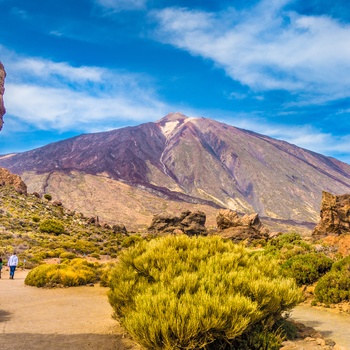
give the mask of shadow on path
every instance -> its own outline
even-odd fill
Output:
[[[0,322],[4,322],[9,321],[11,317],[11,313],[3,310],[0,310]]]
[[[122,338],[115,335],[83,334],[59,335],[61,334],[41,334],[19,333],[15,333],[11,334],[0,334],[0,346],[1,350],[14,350],[14,339],[16,339],[16,350],[95,350],[105,350],[128,349],[125,345]],[[18,342],[19,338],[22,342]]]

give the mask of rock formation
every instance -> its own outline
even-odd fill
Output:
[[[326,235],[331,234],[335,234],[339,235],[343,233],[350,233],[350,194],[338,195],[333,195],[323,190],[322,194],[322,198],[320,214],[320,220],[313,232],[313,235],[318,236]]]
[[[216,218],[218,230],[220,235],[225,238],[229,238],[236,242],[246,240],[250,241],[254,240],[261,239],[267,240],[269,236],[268,231],[263,225],[260,220],[258,214],[246,214],[242,217],[239,216],[237,212],[229,209],[224,209],[219,211]]]
[[[126,228],[125,225],[121,224],[114,224],[112,228],[114,233],[125,234],[127,234],[128,233]]]
[[[195,212],[187,211],[183,211],[179,217],[167,215],[155,215],[149,228],[148,227],[148,232],[154,233],[171,234],[186,234],[190,236],[195,235],[202,234],[206,234],[206,226],[205,228],[206,217],[205,213],[200,211]]]
[[[2,186],[9,185],[14,187],[18,193],[27,195],[27,188],[26,184],[22,181],[21,177],[12,173],[6,169],[2,168],[0,168],[0,186]]]
[[[3,123],[3,118],[2,118],[6,111],[4,106],[3,99],[3,95],[5,90],[4,86],[4,82],[6,75],[3,64],[0,61],[0,130],[2,129]]]

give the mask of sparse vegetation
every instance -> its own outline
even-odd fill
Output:
[[[48,259],[61,257],[61,259],[77,257],[107,255],[116,259],[125,235],[119,233],[115,233],[112,229],[89,223],[89,219],[85,217],[80,213],[70,211],[61,206],[54,206],[48,201],[31,194],[27,196],[18,194],[11,186],[1,186],[0,191],[0,238],[1,256],[6,264],[6,258],[16,251],[19,258],[19,267],[23,265],[23,259],[26,259],[26,268],[33,268]]]
[[[282,338],[272,326],[280,318],[281,312],[294,306],[302,299],[294,280],[281,277],[278,264],[262,254],[252,254],[242,247],[216,237],[205,237],[169,236],[146,242],[142,242],[122,253],[120,259],[111,276],[109,300],[115,311],[116,316],[128,331],[147,349],[228,349],[241,337],[241,344],[255,345],[249,349],[276,349]],[[269,347],[264,347],[263,342],[277,344]],[[251,331],[259,329],[258,334]]]

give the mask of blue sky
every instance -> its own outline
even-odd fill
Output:
[[[290,142],[297,145],[350,163],[350,6],[346,0],[261,0],[204,1],[112,0],[0,0],[0,58],[7,72],[4,98],[7,112],[3,129],[0,135],[0,154],[23,151],[83,133],[103,131],[160,119],[168,113],[178,111],[190,116],[203,116]]]

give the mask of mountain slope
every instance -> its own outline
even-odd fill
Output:
[[[5,167],[22,176],[30,190],[45,191],[49,189],[61,198],[64,197],[64,181],[75,172],[106,178],[152,194],[157,202],[158,197],[177,203],[194,203],[210,208],[226,207],[243,212],[258,212],[261,216],[289,220],[316,222],[319,216],[319,205],[323,190],[336,194],[348,193],[350,189],[350,166],[344,163],[275,139],[204,118],[188,118],[179,113],[172,113],[157,122],[100,133],[83,135],[20,154],[0,158],[0,166]],[[60,174],[62,186],[51,186],[50,177],[51,173]],[[154,209],[149,202],[147,208],[150,212],[159,213],[160,208]],[[124,198],[118,205],[121,212],[128,199]],[[88,200],[94,190],[90,189],[91,193],[80,194]],[[105,190],[106,201],[109,197],[111,189]]]

